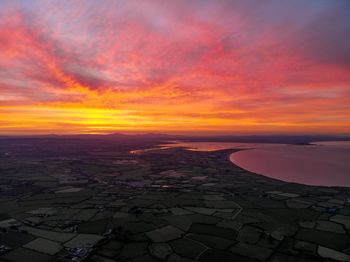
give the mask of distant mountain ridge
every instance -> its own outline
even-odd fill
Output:
[[[112,133],[110,134],[87,134],[65,135],[50,134],[46,135],[9,136],[0,136],[0,139],[72,139],[94,139],[98,140],[102,139],[121,140],[129,139],[136,140],[168,141],[175,140],[180,140],[190,142],[219,142],[262,143],[275,143],[298,144],[306,144],[317,141],[350,141],[350,136],[330,135],[220,135],[204,136],[182,135],[177,135],[158,133],[131,134],[117,133]]]

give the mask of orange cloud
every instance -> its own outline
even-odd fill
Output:
[[[79,2],[40,3],[33,1],[30,5],[20,2],[14,3],[4,2],[0,17],[0,134],[71,133],[108,133],[116,131],[139,131],[227,133],[245,132],[256,133],[350,133],[350,55],[348,49],[350,42],[349,15],[344,2],[331,3],[327,8],[317,3],[270,3],[256,9],[247,4],[214,1],[206,3],[194,1],[190,4],[180,1],[163,5],[159,1],[99,3],[92,1],[83,5]],[[305,12],[305,5],[311,5],[314,12]]]

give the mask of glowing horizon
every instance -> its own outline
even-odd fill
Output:
[[[149,132],[221,134],[250,133],[311,134],[350,134],[350,2],[341,0],[279,1],[214,1],[47,1],[0,1],[0,134],[71,134],[88,133],[101,134],[117,132]]]

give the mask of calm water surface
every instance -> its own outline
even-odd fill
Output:
[[[165,144],[163,148],[176,147],[185,147],[189,150],[202,151],[210,151],[233,148],[244,149],[238,152],[231,154],[230,159],[233,163],[249,171],[285,181],[312,185],[335,186],[345,186],[350,187],[350,141],[334,141],[330,142],[316,142],[311,145],[260,144],[248,143],[236,143],[178,142],[174,144]]]

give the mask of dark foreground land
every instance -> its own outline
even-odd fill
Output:
[[[138,139],[125,140],[56,138],[9,139],[3,138],[0,142],[0,261],[94,261],[98,262],[121,261],[167,261],[171,262],[206,261],[350,261],[350,188],[340,188],[314,187],[282,182],[244,171],[230,162],[228,156],[233,150],[210,152],[194,152],[181,149],[168,149],[132,154],[131,150],[153,147],[159,142],[153,139],[144,140]]]

